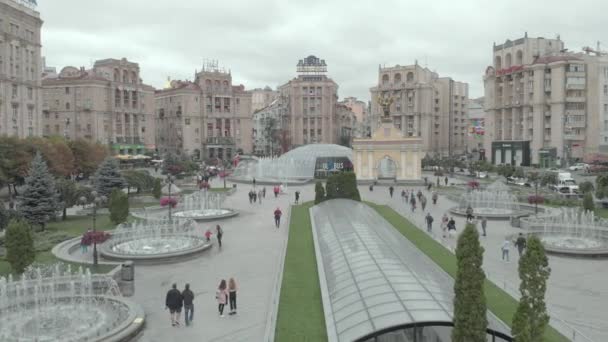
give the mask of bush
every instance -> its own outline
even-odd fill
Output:
[[[24,220],[12,220],[8,225],[5,237],[6,255],[6,259],[10,264],[12,268],[16,273],[20,274],[35,260],[35,253],[34,244],[29,225]]]
[[[473,180],[468,182],[468,187],[474,190],[479,189],[480,185],[481,184],[477,181]]]
[[[543,204],[544,202],[544,197],[539,195],[530,195],[532,196],[528,196],[528,203],[531,204]]]
[[[325,199],[325,190],[322,183],[320,181],[316,183],[315,188],[315,204],[318,204],[324,201]]]
[[[119,224],[125,222],[129,214],[129,207],[128,196],[119,189],[113,189],[110,198],[109,208],[110,214],[110,220],[115,224]]]
[[[593,211],[595,208],[593,196],[591,193],[586,193],[583,199],[583,201],[582,206],[585,211]]]
[[[164,207],[171,205],[172,208],[175,208],[178,203],[177,199],[174,197],[169,197],[168,196],[161,198],[160,203],[160,204],[163,208]]]
[[[584,194],[588,193],[593,192],[594,188],[594,187],[593,183],[589,181],[586,181],[579,184],[579,188],[580,192]]]
[[[355,173],[351,172],[342,172],[331,175],[327,180],[325,192],[325,199],[344,198],[360,201],[360,195],[357,186],[356,181],[356,177]]]
[[[108,240],[111,236],[110,234],[104,231],[87,231],[87,232],[83,234],[82,240],[81,242],[86,245],[89,246],[95,243],[100,244]]]

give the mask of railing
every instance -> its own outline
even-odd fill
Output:
[[[207,143],[207,144],[218,145],[233,145],[234,143],[234,139],[231,137],[209,137],[206,139]]]

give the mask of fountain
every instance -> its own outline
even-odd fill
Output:
[[[504,183],[497,181],[483,190],[470,190],[461,195],[458,206],[450,209],[453,214],[465,216],[467,208],[472,207],[474,216],[484,216],[490,219],[508,219],[512,217],[518,217],[526,215],[531,212],[525,207],[517,203],[517,198],[509,192],[509,188]]]
[[[341,163],[352,160],[352,149],[340,145],[324,144],[311,144],[299,147],[284,154],[279,157],[261,157],[252,159],[242,160],[234,171],[230,179],[236,181],[251,182],[255,177],[257,184],[302,184],[314,179],[317,165],[317,158],[327,158]]]
[[[238,211],[231,209],[223,208],[222,206],[226,196],[224,193],[216,192],[205,190],[201,190],[185,196],[172,216],[179,218],[184,218],[196,220],[213,220],[222,219],[238,215]]]
[[[105,259],[114,260],[131,260],[139,262],[156,262],[172,260],[204,251],[212,245],[201,235],[197,235],[195,231],[195,223],[191,220],[184,220],[164,218],[160,220],[137,221],[132,223],[119,225],[110,238],[100,248],[101,254]]]
[[[144,313],[138,305],[122,297],[117,284],[109,275],[92,275],[88,269],[84,270],[80,266],[74,273],[69,265],[56,264],[42,267],[29,267],[19,279],[13,279],[12,275],[0,278],[0,340],[9,342],[94,341],[121,340],[136,333],[143,327]]]
[[[595,213],[591,211],[585,211],[575,208],[563,208],[559,215],[540,217],[533,217],[529,218],[528,230],[527,234],[532,234],[539,237],[548,252],[557,254],[587,256],[608,256],[608,220],[602,219],[595,217]]]

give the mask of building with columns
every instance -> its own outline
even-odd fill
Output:
[[[559,39],[531,38],[526,35],[522,38],[493,46],[493,64],[487,67],[484,77],[486,118],[484,146],[487,158],[496,164],[528,165],[533,164],[547,166],[598,155],[608,153],[608,56],[598,49],[585,48],[579,53],[571,52],[564,48],[564,42]]]
[[[250,154],[253,146],[252,97],[251,92],[245,90],[243,85],[233,85],[230,71],[219,67],[217,61],[207,61],[200,72],[195,72],[195,81],[173,81],[164,89],[157,91],[155,95],[157,118],[157,142],[160,153],[171,152],[178,154],[185,154],[196,159],[230,160],[239,152]]]
[[[42,124],[41,120],[42,106],[41,73],[41,27],[43,22],[40,18],[40,14],[35,9],[35,1],[0,0],[0,135],[16,136],[22,138],[30,136],[38,136],[42,134]]]
[[[371,88],[371,130],[375,131],[379,126],[382,113],[381,98],[390,101],[390,115],[396,127],[403,132],[405,137],[420,137],[422,141],[421,148],[424,153],[443,156],[462,154],[467,151],[467,132],[468,84],[456,81],[449,77],[441,77],[436,73],[416,63],[408,66],[379,67],[377,86]]]
[[[60,135],[70,139],[84,139],[109,145],[115,154],[141,154],[155,149],[154,88],[143,83],[140,77],[139,65],[126,59],[127,58],[97,60],[91,70],[69,66],[65,67],[57,74],[50,73],[42,81],[43,97],[42,136]]]

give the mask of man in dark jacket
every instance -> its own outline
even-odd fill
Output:
[[[515,242],[515,246],[518,248],[518,252],[520,257],[522,256],[524,251],[527,246],[527,242],[525,236],[521,233],[519,233],[518,237]]]
[[[189,284],[186,284],[184,289],[181,294],[182,296],[184,308],[185,317],[185,321],[186,327],[190,325],[193,319],[194,305],[193,307],[194,294],[190,289]]]
[[[179,321],[183,300],[182,296],[179,290],[177,290],[177,286],[174,282],[171,289],[167,292],[166,299],[166,308],[170,310],[172,326],[176,326],[180,325]]]

